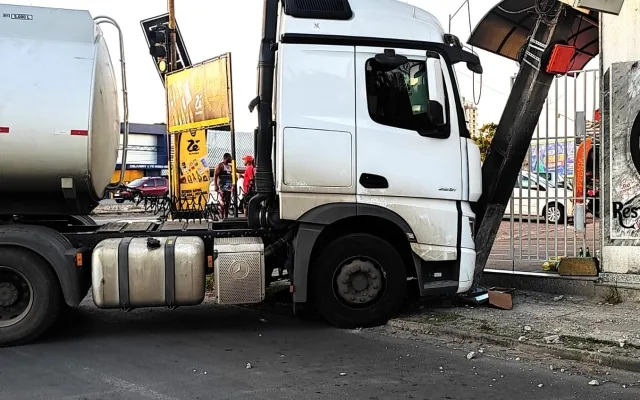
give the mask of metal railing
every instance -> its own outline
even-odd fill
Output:
[[[533,137],[531,145],[505,213],[505,217],[495,242],[486,268],[516,272],[552,272],[559,258],[586,255],[587,251],[593,256],[598,256],[601,245],[599,213],[600,201],[597,158],[587,151],[587,146],[579,146],[589,139],[592,144],[593,153],[597,153],[600,145],[600,123],[594,118],[599,108],[599,70],[588,70],[555,79],[551,88]],[[582,174],[582,194],[577,193],[575,180],[576,164],[580,159],[585,160],[585,171],[590,170],[594,175]]]

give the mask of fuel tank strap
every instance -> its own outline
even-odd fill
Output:
[[[173,236],[174,237],[168,237],[165,243],[165,250],[164,254],[165,260],[165,301],[167,306],[174,307],[176,303],[175,298],[175,248],[177,237]]]
[[[129,273],[129,261],[128,252],[130,244],[133,238],[131,237],[127,237],[122,239],[118,247],[118,272],[119,294],[119,298],[120,306],[127,311],[130,307]]]

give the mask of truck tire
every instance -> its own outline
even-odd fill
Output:
[[[312,280],[313,300],[316,308],[320,315],[333,325],[340,328],[351,328],[377,326],[385,323],[398,312],[403,302],[407,287],[406,269],[401,257],[391,244],[375,236],[361,233],[354,233],[337,238],[326,246],[314,263],[312,271]]]
[[[69,217],[70,221],[73,225],[80,226],[97,226],[97,224],[93,219],[93,218],[87,215],[73,215]]]
[[[35,340],[51,327],[60,313],[62,300],[61,291],[57,279],[50,266],[38,256],[27,250],[6,247],[8,248],[0,248],[0,304],[4,306],[0,308],[0,347],[12,346],[24,344]]]

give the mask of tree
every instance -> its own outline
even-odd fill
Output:
[[[473,134],[472,138],[477,145],[480,149],[481,157],[481,161],[484,162],[497,128],[497,124],[490,122],[492,123],[487,123],[481,126],[477,133]]]

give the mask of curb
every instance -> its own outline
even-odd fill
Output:
[[[542,351],[547,354],[565,359],[590,363],[594,363],[613,368],[625,370],[633,372],[640,372],[640,360],[628,357],[620,356],[616,356],[583,350],[566,348],[561,348],[546,344],[531,342],[521,342],[515,339],[504,337],[498,337],[482,333],[469,331],[461,331],[444,327],[431,325],[424,323],[419,323],[397,319],[388,321],[387,326],[417,334],[428,334],[429,332],[448,335],[463,339],[480,341],[514,349],[518,349],[530,352],[538,352]]]
[[[137,208],[133,209],[119,209],[116,208],[112,209],[97,209],[93,211],[91,215],[103,215],[124,214],[144,213],[148,212],[144,209]]]

